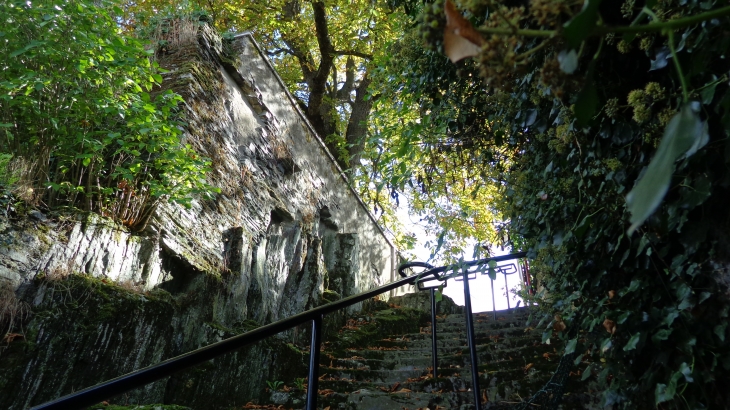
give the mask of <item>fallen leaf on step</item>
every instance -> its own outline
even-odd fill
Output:
[[[444,52],[454,64],[455,63],[465,58],[478,55],[481,51],[481,46],[484,41],[481,35],[473,27],[469,21],[462,16],[451,1],[447,0],[445,4],[446,24],[444,31]]]

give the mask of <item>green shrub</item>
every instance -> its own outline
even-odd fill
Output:
[[[210,194],[214,190],[204,181],[211,164],[181,141],[182,125],[176,117],[176,109],[182,98],[172,92],[154,93],[162,78],[143,42],[122,33],[118,21],[123,11],[107,0],[55,0],[43,2],[11,2],[0,6],[0,14],[6,17],[0,22],[0,53],[3,57],[3,70],[0,76],[0,151],[24,159],[28,164],[21,179],[30,181],[37,197],[51,207],[68,206],[102,213],[131,226],[142,224],[157,204],[166,200],[186,204],[196,194]]]
[[[10,160],[11,162],[13,155],[5,153],[0,153],[0,185],[4,186],[13,185],[17,181],[17,177],[13,175],[13,174],[9,168]]]

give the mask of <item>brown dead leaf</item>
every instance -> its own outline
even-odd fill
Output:
[[[561,319],[560,321],[556,321],[553,323],[553,327],[556,332],[561,332],[565,330],[567,326],[566,325]]]
[[[614,298],[616,293],[615,290],[610,290],[608,293],[608,295],[609,299],[613,299]]]
[[[527,371],[533,367],[534,365],[534,363],[531,363],[527,364],[524,368],[524,372],[527,373]]]
[[[606,318],[603,323],[603,327],[605,328],[607,332],[611,333],[612,335],[614,334],[616,330],[616,326],[615,322],[607,318]]]
[[[7,344],[11,343],[16,339],[24,339],[24,335],[19,333],[7,333],[3,339],[2,342]]]
[[[469,21],[462,16],[451,1],[447,0],[444,7],[446,16],[446,26],[444,30],[444,52],[454,64],[455,63],[465,58],[478,55],[481,51],[481,46],[484,40],[479,32],[475,30]]]

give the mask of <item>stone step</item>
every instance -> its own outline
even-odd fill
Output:
[[[409,370],[430,368],[432,364],[432,353],[430,348],[418,350],[390,350],[386,351],[372,350],[359,351],[351,357],[340,359],[334,357],[324,358],[321,365],[323,369],[356,370]],[[515,366],[521,368],[531,362],[553,361],[561,356],[554,347],[533,342],[535,344],[515,347],[504,347],[497,349],[486,346],[478,347],[477,352],[477,362],[482,366],[488,366],[496,364],[507,363],[521,358],[522,362]],[[438,361],[439,368],[464,368],[470,365],[469,349],[463,348],[452,354],[443,353],[444,348],[439,350]]]
[[[352,369],[391,370],[418,368],[423,369],[431,367],[432,363],[431,351],[427,350],[417,355],[407,351],[389,352],[378,358],[367,358],[363,356],[352,356],[356,358],[339,359],[333,358],[328,361],[324,359],[322,367]],[[552,360],[558,356],[552,347],[543,345],[497,350],[477,350],[477,363],[488,364],[498,362],[506,362],[519,357],[528,358],[533,362],[541,360]],[[469,365],[470,360],[468,352],[456,354],[438,354],[438,368],[464,367]]]
[[[472,374],[463,313],[438,317],[437,324],[438,379],[431,376],[432,356],[431,326],[422,327],[419,333],[392,336],[370,342],[370,346],[362,348],[323,350],[320,371],[318,408],[354,410],[367,409],[455,409],[464,410],[473,408]],[[499,312],[495,321],[491,312],[474,314],[474,322],[479,384],[484,396],[491,404],[506,401],[518,402],[532,395],[550,379],[560,357],[555,347],[541,343],[541,332],[526,328],[530,318],[527,309],[522,308],[509,312]],[[302,408],[305,399],[302,394],[299,399],[277,400],[285,408]]]
[[[504,347],[511,346],[518,346],[540,340],[540,336],[536,334],[525,334],[523,330],[511,336],[502,336],[499,334],[479,334],[475,335],[475,342],[477,346],[487,345]],[[431,348],[432,342],[430,338],[426,339],[425,338],[415,339],[401,338],[400,340],[396,339],[389,339],[375,341],[367,348],[396,348],[419,349]],[[467,346],[467,339],[466,335],[454,333],[449,333],[437,336],[436,344],[439,349],[444,348],[450,348],[462,346]]]
[[[475,323],[480,322],[484,323],[489,322],[495,322],[519,320],[523,320],[529,318],[530,312],[520,310],[522,311],[510,313],[498,312],[496,320],[491,312],[473,314],[472,317]],[[464,323],[466,315],[462,314],[449,314],[451,315],[437,316],[437,321],[442,321],[446,323]]]
[[[323,408],[350,410],[364,410],[405,409],[411,410],[433,408],[451,409],[468,410],[474,408],[471,392],[455,393],[441,393],[409,392],[403,389],[391,393],[363,388],[346,394],[336,393],[321,397],[318,407]]]
[[[401,362],[410,358],[431,357],[433,351],[429,343],[422,346],[412,347],[372,347],[361,349],[354,349],[348,350],[349,357],[360,357],[366,359],[395,360]],[[541,344],[539,340],[534,338],[524,338],[517,340],[512,340],[504,343],[496,344],[482,344],[476,346],[476,351],[480,358],[482,354],[497,355],[503,353],[512,354],[520,349],[528,349],[533,353],[539,355],[546,353],[556,353],[554,346],[546,345]],[[440,357],[444,357],[454,355],[462,355],[468,357],[469,353],[469,349],[466,342],[458,341],[451,342],[446,341],[438,345],[437,353]],[[486,360],[491,360],[491,358],[486,358]]]
[[[422,367],[409,365],[401,365],[396,368],[375,370],[366,367],[352,368],[342,368],[320,367],[320,376],[325,381],[337,381],[355,384],[362,383],[379,387],[388,387],[397,382],[405,386],[415,380],[420,383],[425,377],[430,375],[429,366]],[[478,364],[481,382],[487,382],[517,380],[530,375],[534,376],[539,373],[549,378],[557,363],[557,359],[537,358],[531,361],[510,359]],[[471,378],[471,365],[452,365],[450,366],[439,366],[438,377],[459,377],[470,382]],[[413,387],[406,387],[412,390],[421,391],[420,389]]]

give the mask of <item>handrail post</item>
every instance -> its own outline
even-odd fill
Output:
[[[432,373],[433,379],[437,379],[437,349],[436,316],[436,312],[437,304],[435,296],[435,290],[433,287],[430,291],[431,304],[432,334],[432,364],[433,368]]]
[[[312,335],[310,347],[310,358],[308,384],[307,390],[306,409],[309,410],[316,410],[318,390],[318,379],[320,356],[322,319],[322,315],[319,315],[312,320]]]
[[[493,306],[493,317],[495,321],[497,319],[496,310],[496,305],[494,291],[494,280],[490,278],[490,285],[492,298]]]
[[[509,298],[509,292],[507,279],[507,275],[505,274],[504,273],[505,285],[505,292],[507,300],[508,310],[509,311],[511,310]]]
[[[474,328],[471,304],[468,273],[468,269],[464,268],[463,270],[464,280],[464,291],[466,312],[467,332],[470,353],[470,357],[472,373],[472,380],[475,403],[475,410],[481,410],[479,378],[476,352]]]

